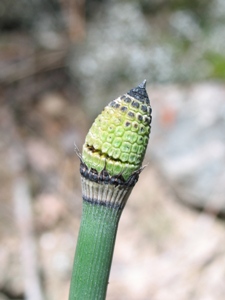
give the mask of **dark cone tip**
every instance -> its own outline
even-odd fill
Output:
[[[145,90],[147,81],[146,79],[140,84],[139,85],[140,88],[144,88]]]
[[[135,88],[131,89],[127,94],[128,94],[133,97],[140,101],[140,102],[144,103],[148,105],[150,105],[150,103],[148,95],[146,89],[146,83],[147,81],[145,80]]]

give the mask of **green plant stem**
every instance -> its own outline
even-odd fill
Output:
[[[121,207],[116,207],[104,206],[99,204],[83,201],[83,208],[80,229],[74,261],[73,272],[71,282],[69,300],[105,300],[114,247],[118,224],[122,211]]]
[[[139,175],[142,170],[141,165],[145,154],[150,132],[151,114],[150,102],[146,90],[146,79],[140,85],[122,96],[110,102],[109,104],[96,119],[89,131],[86,137],[82,155],[78,151],[77,153],[81,163],[80,168],[82,189],[83,205],[83,209],[80,229],[77,243],[70,289],[70,295],[69,300],[105,300],[108,282],[118,224],[121,213],[132,190],[138,179]]]

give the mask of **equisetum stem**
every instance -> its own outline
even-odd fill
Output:
[[[80,168],[82,188],[83,207],[81,223],[74,261],[69,300],[105,300],[106,294],[118,224],[122,211],[131,192],[138,179],[139,175],[142,170],[141,166],[146,150],[149,138],[151,119],[151,111],[150,102],[145,87],[147,81],[143,81],[140,85],[114,100],[109,103],[95,121],[87,134],[83,148],[82,155],[78,153],[81,163]]]
[[[106,295],[110,270],[117,230],[119,220],[123,209],[135,183],[136,183],[139,173],[133,174],[133,180],[126,185],[117,185],[110,183],[105,183],[100,178],[97,182],[90,180],[93,178],[90,171],[87,175],[84,171],[85,166],[81,163],[81,179],[82,187],[83,207],[81,223],[74,261],[70,290],[70,296],[69,300],[104,300]]]
[[[97,204],[90,203],[83,201],[83,207],[82,218],[74,262],[70,293],[70,300],[78,300],[85,299],[92,300],[105,299],[107,287],[114,247],[117,229],[118,224],[122,210],[120,208],[108,207]]]

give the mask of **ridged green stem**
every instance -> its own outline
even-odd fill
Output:
[[[116,235],[118,224],[122,210],[121,208],[117,208],[90,203],[83,201],[83,208],[80,229],[74,261],[73,272],[71,282],[69,300],[104,300],[106,296],[108,281],[112,259]]]

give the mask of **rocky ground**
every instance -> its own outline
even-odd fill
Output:
[[[203,189],[198,187],[202,179],[197,171],[206,161],[211,163],[204,166],[209,178],[214,178],[214,174],[209,167],[214,161],[221,166],[224,160],[219,161],[224,154],[220,149],[224,144],[221,138],[222,131],[212,125],[220,124],[222,108],[224,104],[224,88],[221,84],[204,83],[187,87],[175,85],[159,86],[148,86],[153,112],[152,134],[146,158],[148,164],[132,194],[121,218],[109,284],[107,299],[161,300],[178,299],[187,300],[224,299],[224,252],[224,221],[217,216],[223,207],[214,207],[214,203],[224,203],[222,196],[218,199],[219,191],[224,188],[218,179],[218,191],[210,180],[205,182]],[[45,92],[20,96],[24,85],[18,85],[11,95],[5,88],[1,111],[1,187],[0,259],[1,263],[0,278],[0,299],[31,299],[67,299],[72,265],[81,214],[81,196],[79,172],[79,161],[74,151],[74,140],[80,148],[90,123],[75,91],[71,94],[71,86],[65,85],[64,89],[46,88]],[[213,151],[202,151],[203,143],[206,138]],[[50,77],[63,81],[62,73]],[[17,101],[12,105],[9,100],[13,95]],[[204,129],[208,132],[215,130],[215,134],[204,134]],[[218,101],[212,103],[208,95]],[[198,140],[197,136],[203,136],[204,140]],[[191,143],[197,144],[194,151]],[[43,79],[39,79],[40,85]]]

